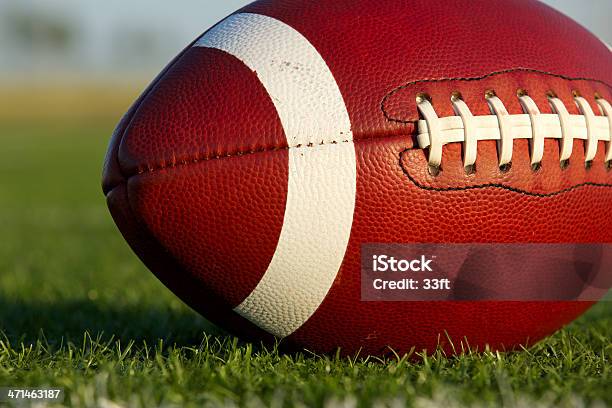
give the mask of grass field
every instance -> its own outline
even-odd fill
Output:
[[[532,349],[520,353],[468,355],[447,359],[439,354],[416,363],[403,358],[386,361],[314,356],[308,353],[287,355],[241,343],[211,326],[163,287],[129,250],[108,215],[99,185],[101,162],[114,121],[97,119],[94,123],[63,122],[4,124],[0,129],[0,386],[54,386],[66,389],[65,404],[76,406],[200,406],[204,405],[251,406],[394,406],[413,405],[419,407],[446,406],[601,406],[612,405],[612,302],[600,303],[577,322]]]

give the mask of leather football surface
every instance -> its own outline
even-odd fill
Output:
[[[190,306],[221,327],[248,339],[269,341],[279,337],[287,348],[329,352],[376,354],[451,347],[467,340],[470,347],[509,350],[536,342],[578,317],[593,304],[586,301],[507,301],[381,302],[360,300],[361,245],[365,243],[610,243],[612,239],[612,173],[609,169],[610,119],[606,114],[606,101],[612,101],[612,55],[609,48],[577,23],[537,1],[491,0],[426,1],[260,0],[236,12],[194,41],[167,66],[124,116],[113,135],[104,166],[103,187],[112,216],[131,247],[156,276]],[[459,115],[456,100],[461,100],[474,117],[488,116],[497,129],[470,136],[477,122],[463,119],[462,142],[442,141],[441,119]],[[429,147],[422,147],[418,134],[427,126]],[[516,280],[530,286],[534,277],[517,274]],[[568,111],[559,113],[550,98],[558,100]],[[512,128],[520,122],[532,127],[519,131]],[[422,114],[434,110],[436,118]],[[545,133],[554,125],[556,134]]]

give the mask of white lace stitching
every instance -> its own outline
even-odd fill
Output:
[[[511,162],[513,139],[530,139],[530,157],[532,165],[538,165],[542,160],[544,153],[544,139],[560,139],[560,162],[568,160],[572,153],[573,139],[585,140],[585,161],[590,162],[595,158],[599,141],[606,141],[605,162],[612,161],[612,106],[605,100],[600,98],[596,100],[603,116],[595,115],[588,102],[578,95],[574,99],[581,115],[570,115],[561,100],[555,97],[549,97],[549,102],[554,113],[550,114],[541,113],[534,101],[527,95],[520,95],[519,101],[525,113],[510,115],[501,100],[496,96],[488,96],[486,100],[493,115],[473,116],[466,103],[458,97],[451,97],[451,103],[457,116],[438,117],[432,104],[427,97],[417,96],[417,107],[424,119],[418,121],[418,143],[421,148],[429,148],[429,165],[437,169],[441,164],[443,146],[450,143],[463,143],[463,163],[466,168],[474,165],[477,157],[477,142],[483,140],[498,140],[498,155],[500,167]]]

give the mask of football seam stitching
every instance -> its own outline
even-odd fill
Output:
[[[524,189],[513,187],[500,183],[487,183],[470,186],[456,187],[437,187],[429,186],[419,182],[416,178],[412,176],[403,163],[403,157],[405,153],[412,150],[417,150],[414,148],[406,148],[399,154],[399,165],[402,171],[415,186],[423,190],[441,192],[464,191],[491,188],[502,189],[521,194],[531,196],[542,198],[547,198],[559,195],[584,187],[612,188],[612,184],[592,182],[585,182],[576,184],[566,188],[548,193],[541,193],[531,192]]]
[[[502,189],[516,193],[543,198],[551,197],[566,193],[582,187],[589,187],[612,188],[612,184],[605,183],[587,182],[576,184],[566,188],[548,193],[537,193],[499,183],[488,183],[471,186],[457,187],[438,187],[428,186],[419,182],[410,173],[403,164],[403,157],[406,152],[416,149],[414,148],[407,148],[399,153],[399,166],[411,182],[418,188],[429,191],[445,192],[475,190],[478,189],[495,188]],[[124,177],[126,182],[133,177],[144,174],[148,174],[169,169],[177,168],[213,160],[236,157],[253,154],[277,151],[288,150],[296,147],[278,147],[280,148],[255,150],[244,152],[239,152],[235,154],[221,155],[211,157],[191,159],[178,162],[167,165],[162,165],[154,167],[140,170],[136,173]],[[371,138],[354,141],[347,140],[339,142],[315,144],[309,144],[303,147],[321,146],[322,145],[365,141],[377,139],[378,138]]]
[[[240,150],[224,154],[213,155],[207,156],[203,153],[186,159],[174,160],[168,163],[161,163],[152,165],[148,164],[138,166],[136,171],[123,175],[126,179],[147,173],[152,173],[172,168],[181,167],[208,161],[230,158],[246,156],[254,154],[281,151],[287,151],[293,149],[309,148],[330,145],[336,145],[344,143],[352,143],[365,142],[373,140],[378,140],[391,137],[399,137],[414,138],[414,133],[409,134],[401,134],[383,137],[379,136],[375,136],[356,140],[336,140],[317,143],[300,144],[293,146],[287,146],[265,147],[260,149],[244,150]]]
[[[163,163],[151,165],[147,164],[137,166],[136,171],[127,172],[121,165],[122,175],[125,180],[135,176],[193,164],[219,159],[247,156],[253,154],[320,146],[383,139],[390,137],[414,137],[414,131],[413,133],[402,135],[388,135],[381,137],[380,135],[356,140],[337,140],[319,143],[309,143],[304,145],[268,147],[244,151],[237,151],[226,154],[202,157],[198,153],[195,157],[174,161],[170,163]],[[389,121],[410,124],[414,124],[417,120],[411,120],[405,121],[394,119],[388,116],[385,110],[384,105],[387,99],[397,92],[411,85],[418,83],[436,82],[455,81],[474,81],[484,79],[495,75],[512,72],[534,72],[553,76],[572,81],[591,81],[600,83],[612,89],[612,87],[605,82],[600,80],[587,78],[573,78],[558,74],[527,68],[516,68],[505,70],[497,71],[478,77],[468,77],[429,79],[424,79],[411,82],[396,88],[386,95],[380,105],[384,115]],[[417,182],[408,174],[406,174],[413,182],[417,187],[439,191],[445,191],[442,189],[438,189],[422,185]],[[485,184],[479,187],[496,187],[511,189],[513,188],[507,186],[494,184]],[[461,190],[478,188],[479,186],[469,186],[457,188]],[[612,187],[612,185],[592,183],[592,185],[601,186]],[[536,194],[517,189],[516,192],[528,194]],[[588,182],[571,187],[572,188],[584,185],[590,185]],[[122,135],[121,142],[123,142],[124,131]]]
[[[520,67],[503,70],[495,71],[480,76],[472,77],[451,77],[427,79],[421,79],[409,82],[393,89],[384,96],[380,103],[380,108],[385,118],[391,122],[407,124],[417,122],[419,118],[414,118],[402,119],[394,117],[387,111],[386,106],[389,99],[397,93],[413,85],[421,83],[430,83],[443,82],[462,81],[469,82],[483,80],[498,75],[516,72],[538,73],[562,79],[568,81],[584,81],[595,82],[603,85],[612,90],[612,85],[602,80],[585,77],[572,77],[564,75],[536,69]]]

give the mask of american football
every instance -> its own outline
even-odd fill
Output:
[[[464,343],[475,349],[511,350],[531,345],[576,319],[598,300],[581,298],[570,271],[556,266],[516,270],[512,283],[538,298],[513,300],[509,283],[496,287],[496,298],[479,299],[379,300],[362,298],[362,257],[368,244],[581,245],[612,242],[612,54],[606,44],[569,18],[538,1],[304,0],[259,0],[230,15],[194,41],[165,68],[127,112],[113,134],[104,165],[103,188],[112,217],[134,252],[171,291],[213,323],[246,339],[267,342],[278,340],[289,349],[306,349],[316,353],[380,355],[442,348],[452,354]],[[409,273],[428,273],[437,263],[419,253],[405,263]],[[566,265],[595,261],[590,253],[570,253]],[[577,291],[575,298],[554,298],[561,291]]]

